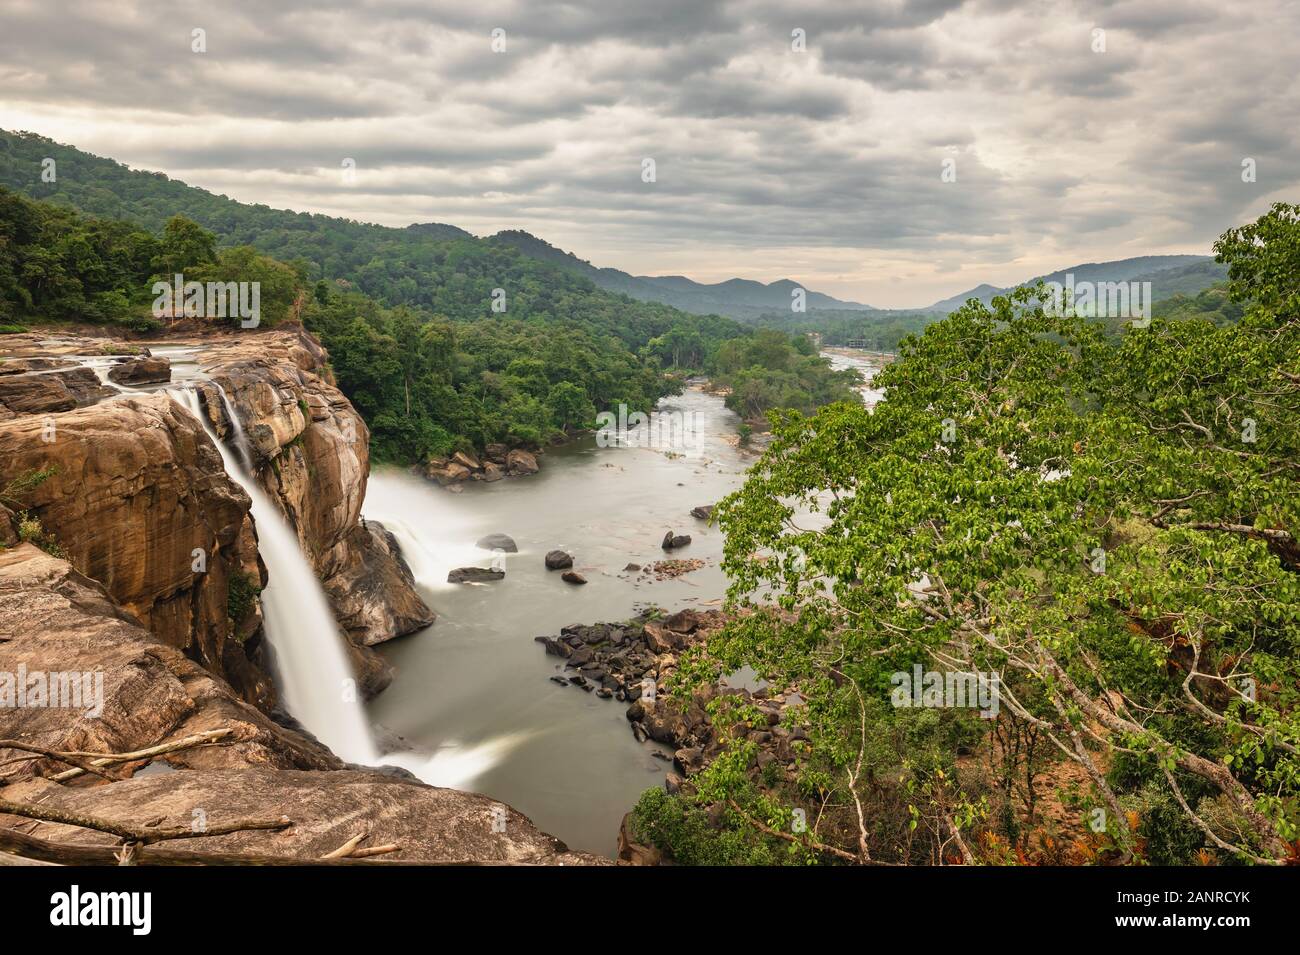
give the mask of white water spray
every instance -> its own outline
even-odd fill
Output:
[[[215,382],[243,462],[237,461],[212,428],[194,388],[172,389],[168,393],[196,416],[221,454],[228,474],[249,494],[259,539],[259,552],[268,570],[268,583],[261,596],[265,633],[275,652],[286,709],[307,729],[344,761],[367,765],[389,764],[405,768],[430,785],[465,787],[527,738],[527,734],[512,734],[467,747],[451,743],[432,755],[412,752],[381,753],[374,739],[336,622],[318,580],[301,551],[299,540],[279,509],[252,477],[250,456],[243,427],[224,391]]]
[[[319,583],[302,554],[298,539],[277,507],[219,439],[201,408],[197,391],[188,389],[170,391],[203,425],[222,456],[227,473],[249,493],[257,529],[260,554],[268,569],[268,583],[261,595],[265,632],[275,651],[286,707],[308,730],[345,761],[373,764],[378,757],[363,710],[361,700],[337,631],[337,626]],[[242,432],[237,418],[231,417],[232,428]],[[223,406],[232,411],[223,393]]]

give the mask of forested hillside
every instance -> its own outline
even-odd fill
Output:
[[[476,239],[450,227],[419,225],[401,230],[245,205],[154,174],[141,173],[37,137],[0,137],[0,177],[46,199],[37,203],[0,186],[0,324],[11,330],[33,322],[113,323],[147,335],[160,327],[151,313],[153,282],[182,272],[187,280],[260,283],[262,320],[268,326],[295,316],[320,335],[332,355],[341,386],[372,425],[377,457],[407,462],[498,441],[533,447],[591,425],[597,413],[623,404],[646,411],[690,373],[711,372],[723,386],[736,374],[762,379],[770,370],[780,382],[761,391],[747,385],[745,412],[755,417],[778,405],[809,411],[828,400],[852,399],[851,382],[783,333],[751,351],[731,351],[724,367],[715,361],[723,343],[752,336],[753,331],[723,317],[690,315],[660,304],[639,302],[600,290],[579,274],[523,255],[507,245]],[[48,153],[59,163],[56,183],[40,183],[40,155]],[[776,364],[739,366],[737,354]]]

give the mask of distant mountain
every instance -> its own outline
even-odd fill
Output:
[[[1176,294],[1192,295],[1227,278],[1227,267],[1215,263],[1212,257],[1201,255],[1164,255],[1138,257],[1108,262],[1080,264],[1029,280],[1021,284],[1032,286],[1039,281],[1065,283],[1067,274],[1072,274],[1075,282],[1152,282],[1152,301],[1166,299]],[[1005,295],[1015,287],[1000,288],[987,284],[982,284],[965,292],[936,303],[925,310],[946,313],[959,308],[971,297],[988,304],[996,295]]]
[[[682,276],[637,276],[612,268],[600,268],[529,233],[517,229],[496,233],[489,241],[508,245],[531,257],[561,265],[587,276],[599,287],[644,301],[660,302],[694,314],[719,314],[741,319],[751,319],[773,311],[790,311],[793,289],[805,288],[807,309],[831,309],[872,312],[872,306],[840,300],[811,290],[791,280],[779,280],[769,284],[743,279],[732,279],[714,284],[703,284]]]

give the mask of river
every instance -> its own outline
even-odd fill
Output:
[[[573,848],[613,855],[621,819],[645,789],[660,786],[671,764],[653,753],[671,754],[652,743],[638,744],[632,736],[621,704],[547,679],[562,668],[533,638],[557,634],[565,624],[624,620],[649,603],[670,609],[719,607],[725,590],[720,530],[688,515],[693,506],[714,503],[741,484],[754,456],[735,447],[738,419],[718,397],[694,389],[660,402],[660,413],[681,412],[699,435],[672,454],[646,447],[599,447],[592,436],[545,453],[539,474],[489,483],[466,483],[463,493],[451,493],[404,470],[376,468],[370,477],[364,517],[382,522],[397,536],[424,597],[440,616],[432,628],[379,648],[396,670],[395,682],[369,706],[383,745],[392,747],[391,733],[421,751],[435,751],[440,770],[430,782],[482,792],[512,805]],[[493,532],[512,536],[520,552],[504,556],[504,580],[470,586],[445,583],[450,568],[489,565],[495,556],[474,544]],[[622,569],[630,563],[645,565],[669,556],[704,560],[705,566],[673,580],[653,581]],[[575,587],[544,568],[543,555],[555,547],[569,551],[589,584]],[[669,555],[659,548],[665,532],[690,533],[692,544]],[[848,363],[869,371],[866,361],[850,359]]]

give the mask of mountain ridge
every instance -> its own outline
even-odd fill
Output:
[[[808,289],[806,285],[787,278],[768,283],[736,277],[716,283],[702,283],[681,275],[646,276],[632,274],[618,269],[597,266],[524,230],[510,229],[493,234],[488,240],[510,245],[526,255],[563,265],[584,274],[600,287],[646,301],[657,301],[696,314],[721,314],[736,318],[755,317],[761,313],[790,308],[794,288],[805,289],[805,307],[859,311],[877,311],[873,306],[839,299]]]
[[[1212,256],[1193,254],[1143,256],[1100,262],[1082,263],[1039,276],[1013,286],[999,287],[984,283],[966,291],[939,301],[921,311],[950,312],[962,306],[971,297],[988,304],[994,296],[1007,294],[1015,288],[1035,285],[1038,281],[1063,283],[1067,275],[1073,275],[1075,281],[1106,282],[1152,282],[1152,300],[1159,300],[1180,293],[1194,293],[1226,278],[1227,268],[1216,264]]]

